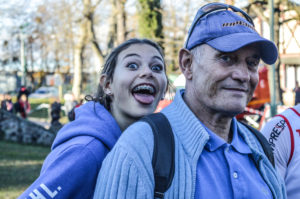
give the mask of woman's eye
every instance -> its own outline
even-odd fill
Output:
[[[138,65],[134,63],[131,63],[127,65],[128,68],[133,69],[138,69]]]
[[[163,66],[159,65],[154,65],[150,68],[154,71],[162,71],[163,70]]]

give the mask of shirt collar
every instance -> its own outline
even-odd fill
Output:
[[[232,128],[234,133],[233,134],[233,139],[231,143],[231,144],[234,148],[234,149],[240,153],[245,154],[250,154],[252,153],[249,147],[244,140],[240,134],[237,130],[237,122],[236,118],[233,118],[232,122],[231,127]]]
[[[206,143],[205,148],[210,151],[214,151],[221,147],[222,145],[226,145],[227,143],[221,138],[213,132],[208,128],[201,122],[200,122],[204,127],[207,132],[208,132],[209,138],[208,142]]]
[[[224,140],[214,133],[209,129],[201,122],[202,125],[204,126],[210,137],[210,138],[205,146],[206,149],[210,151],[214,151],[224,145],[230,145],[238,152],[244,154],[250,154],[251,152],[250,148],[249,147],[245,142],[241,136],[239,134],[237,130],[237,123],[236,118],[233,118],[231,124],[231,129],[229,130],[233,131],[233,138],[231,144],[227,144]]]

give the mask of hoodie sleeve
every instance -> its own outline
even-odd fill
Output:
[[[18,199],[37,199],[35,198],[44,199],[48,199],[53,198],[57,199],[76,198],[92,198],[93,192],[97,177],[97,174],[99,170],[99,166],[95,157],[91,151],[87,147],[80,145],[73,145],[63,151],[57,155],[53,150],[49,155],[45,161],[42,171],[40,175],[36,180]]]
[[[94,195],[94,199],[101,199],[105,198],[118,199],[125,198],[132,199],[136,198],[153,199],[154,191],[154,180],[152,166],[153,137],[150,126],[143,124],[142,126],[140,122],[128,128],[123,134],[111,152],[106,157],[99,173]]]

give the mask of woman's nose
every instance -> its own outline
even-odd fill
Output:
[[[143,66],[140,74],[140,77],[153,77],[153,72],[149,66]]]

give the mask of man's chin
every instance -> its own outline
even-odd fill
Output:
[[[230,117],[234,117],[239,114],[244,112],[245,108],[245,106],[236,106],[232,107],[225,107],[227,108],[223,111],[227,114],[226,115]]]

